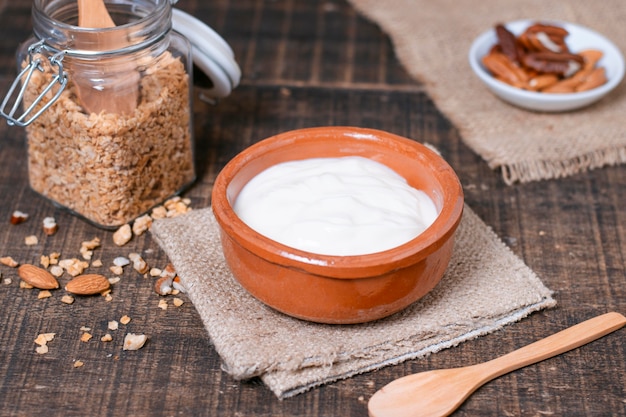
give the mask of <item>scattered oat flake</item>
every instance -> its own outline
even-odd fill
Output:
[[[18,266],[19,265],[12,257],[8,256],[4,257],[1,257],[0,259],[0,263],[6,266],[13,267],[13,268]]]
[[[163,310],[167,310],[168,306],[167,301],[165,299],[161,299],[158,304],[158,307],[162,309]]]
[[[3,281],[4,284],[7,285],[11,285],[12,283],[12,279],[10,278],[5,278]]]
[[[75,300],[74,297],[73,297],[69,295],[65,295],[61,298],[61,302],[65,303],[66,304],[73,304]]]
[[[100,340],[103,342],[109,342],[113,340],[112,335],[108,333],[103,336],[102,336]]]
[[[52,294],[50,291],[46,290],[40,290],[37,297],[39,299],[43,299],[48,298],[52,296]]]
[[[124,339],[123,350],[137,350],[143,347],[147,340],[147,336],[143,334],[139,334],[127,333]]]
[[[108,329],[111,330],[117,330],[119,327],[119,323],[117,321],[113,320],[108,322]]]
[[[113,298],[110,293],[104,296],[106,302],[109,302],[113,300]]]
[[[73,365],[74,368],[78,368],[83,366],[84,364],[84,362],[80,360],[76,360]]]
[[[120,323],[124,324],[124,325],[128,324],[131,320],[131,318],[129,316],[125,315],[120,318]]]
[[[109,283],[112,284],[112,285],[117,283],[120,282],[121,278],[119,277],[111,277],[113,278],[108,278]]]
[[[81,336],[80,340],[83,342],[88,342],[93,336],[92,334],[88,333],[83,333]]]
[[[179,307],[183,305],[184,303],[184,301],[182,299],[178,298],[174,298],[173,301],[174,306]]]
[[[32,235],[25,237],[25,244],[28,246],[38,245],[38,240],[37,236],[33,235]]]
[[[86,326],[82,326],[80,329],[81,331],[86,332],[91,331],[91,328]]]
[[[149,272],[150,276],[155,277],[160,276],[162,272],[162,270],[158,268],[152,267]]]
[[[93,267],[102,267],[103,265],[103,264],[102,260],[98,259],[96,260],[94,260],[91,265]]]

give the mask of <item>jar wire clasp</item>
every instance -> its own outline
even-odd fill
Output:
[[[0,107],[0,115],[6,119],[8,124],[24,127],[30,124],[53,104],[60,96],[67,84],[67,76],[63,69],[62,61],[65,55],[65,51],[58,52],[48,58],[52,71],[56,69],[56,73],[48,84],[34,101],[24,111],[20,116],[15,115],[23,102],[24,94],[35,70],[45,72],[42,62],[42,51],[51,51],[44,43],[43,39],[29,46],[28,50],[29,62],[17,76],[6,95]],[[53,96],[39,108],[37,108],[44,98],[58,85]],[[22,84],[18,91],[20,83]]]

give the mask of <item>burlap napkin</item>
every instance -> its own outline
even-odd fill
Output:
[[[210,208],[196,210],[180,217],[156,221],[152,227],[152,234],[169,256],[201,317],[216,349],[223,361],[225,370],[238,380],[260,375],[266,385],[280,398],[292,396],[319,385],[407,360],[418,358],[494,331],[535,311],[556,305],[551,293],[531,270],[503,244],[491,230],[467,206],[457,234],[454,253],[448,270],[441,283],[428,295],[403,311],[385,319],[361,325],[324,325],[298,320],[272,310],[248,294],[233,278],[226,265],[221,252],[218,229]]]
[[[606,0],[598,3],[585,0],[517,0],[513,1],[491,0],[349,0],[360,12],[379,25],[391,37],[398,58],[409,73],[424,83],[427,91],[438,107],[459,130],[463,140],[493,168],[501,169],[505,182],[512,183],[562,177],[589,169],[626,162],[626,130],[623,119],[626,112],[626,86],[624,82],[612,93],[596,105],[573,112],[558,114],[542,114],[525,111],[504,103],[490,93],[471,71],[467,57],[470,46],[474,38],[497,23],[523,19],[553,19],[581,24],[599,32],[611,39],[622,51],[626,51],[626,26],[623,21],[626,11],[626,2],[622,0]]]

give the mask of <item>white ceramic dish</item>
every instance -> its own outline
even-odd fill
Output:
[[[600,49],[604,54],[598,65],[605,68],[608,81],[603,85],[586,92],[560,94],[532,92],[513,87],[494,78],[485,68],[482,63],[482,57],[487,54],[493,45],[497,43],[497,37],[493,28],[478,36],[472,44],[469,53],[469,63],[474,72],[492,93],[509,103],[525,109],[543,112],[560,112],[578,109],[591,104],[603,97],[611,91],[621,82],[624,75],[625,67],[623,54],[612,42],[602,35],[592,30],[576,24],[558,21],[532,20],[520,20],[504,24],[506,28],[518,37],[528,26],[537,22],[554,24],[565,28],[569,33],[566,41],[571,50],[575,52],[585,49]]]

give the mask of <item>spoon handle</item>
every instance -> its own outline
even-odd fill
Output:
[[[563,353],[581,346],[604,336],[626,325],[626,317],[616,312],[610,312],[585,321],[495,359],[484,363],[486,369],[490,370],[488,379],[492,379],[512,371]]]

